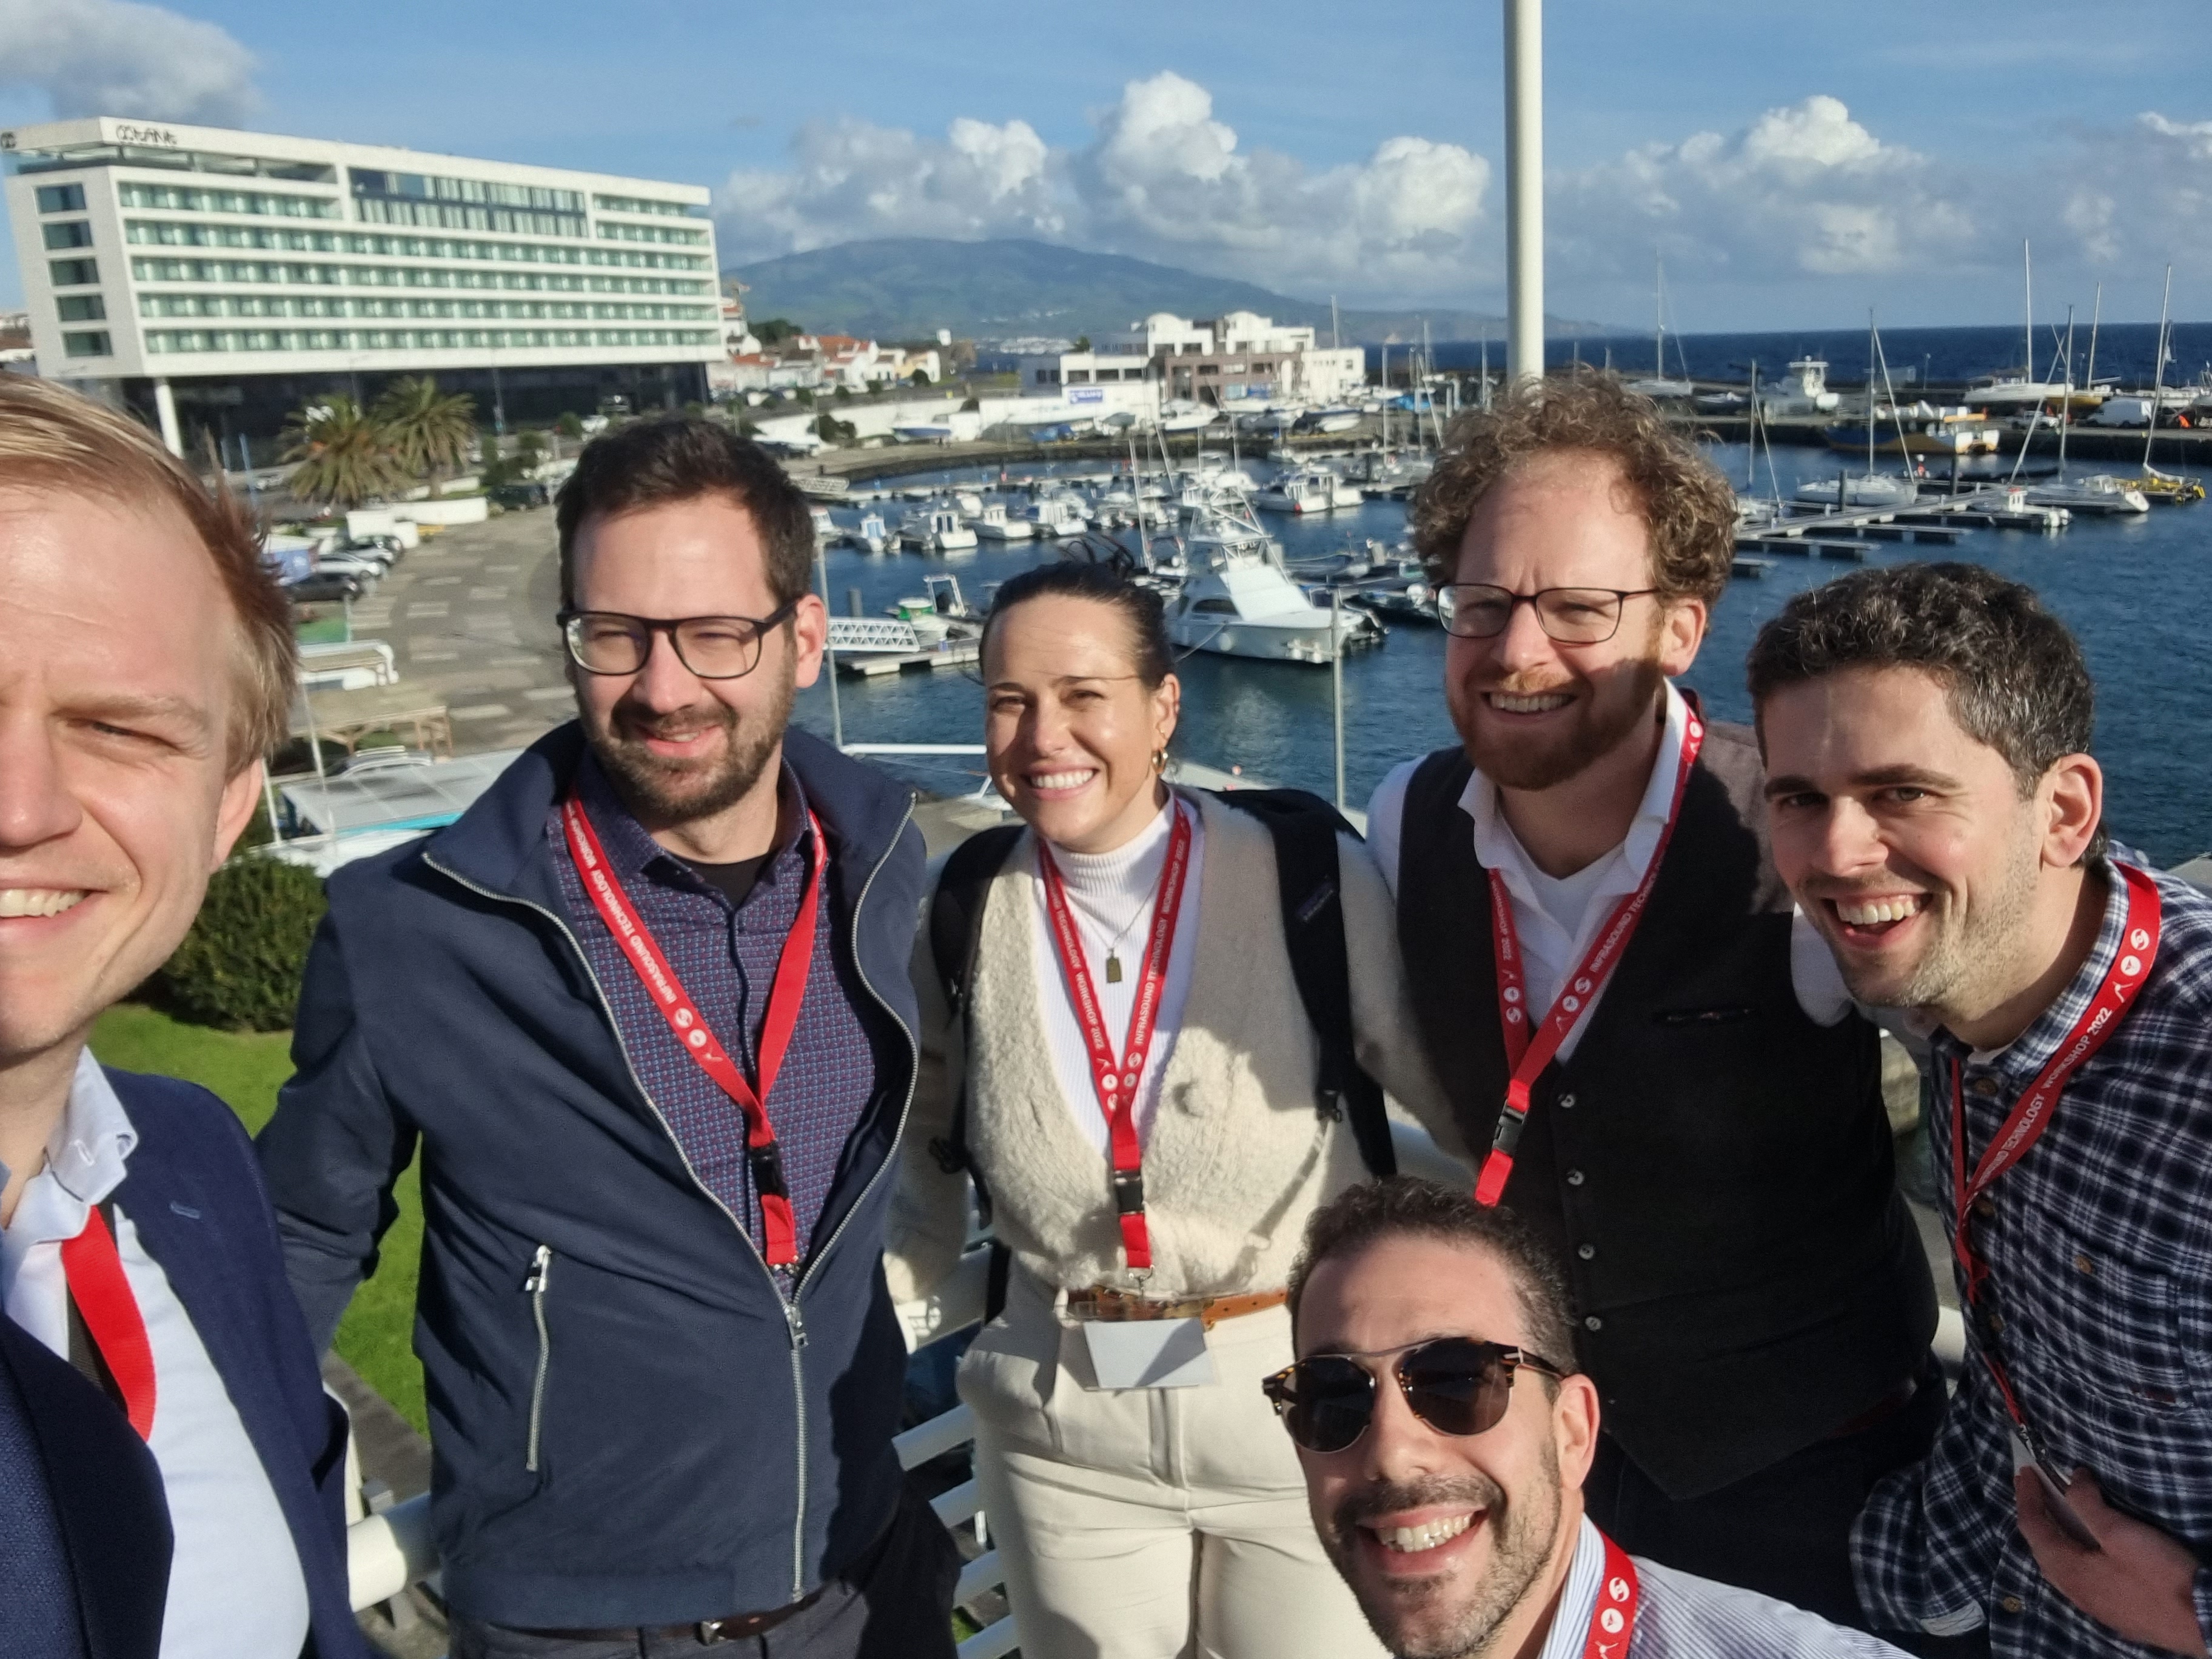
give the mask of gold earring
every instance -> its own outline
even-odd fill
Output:
[[[1156,773],[1164,775],[1168,758],[1168,751],[1164,745],[1154,751],[1152,757],[1152,765]]]

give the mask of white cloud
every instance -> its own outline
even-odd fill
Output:
[[[1982,230],[1949,175],[1911,148],[1880,140],[1831,95],[1814,95],[1792,106],[1769,110],[1738,134],[1700,132],[1675,143],[1649,143],[1609,163],[1557,176],[1549,194],[1547,240],[1562,272],[1583,280],[1620,277],[1644,268],[1655,246],[1663,249],[1671,270],[1686,278],[1777,279],[1796,276],[1875,276],[1932,266],[1951,266],[1978,251]]]
[[[734,172],[716,198],[721,239],[733,258],[806,249],[858,237],[1033,235],[1231,273],[1268,283],[1395,295],[1462,290],[1479,255],[1472,239],[1481,223],[1490,165],[1463,147],[1411,136],[1389,138],[1364,161],[1315,172],[1298,160],[1265,149],[1243,149],[1234,128],[1217,118],[1206,88],[1170,71],[1127,84],[1118,102],[1093,117],[1096,137],[1080,150],[1051,150],[1026,123],[957,119],[941,141],[854,120],[809,126],[796,137],[788,168]]]
[[[2141,277],[2169,260],[2197,272],[2212,261],[2212,120],[2179,121],[2148,111],[2126,126],[2085,132],[2057,180],[2062,221],[2076,239],[2084,260],[2100,273],[2122,270]]]
[[[0,86],[32,88],[46,95],[58,119],[98,114],[234,125],[248,117],[259,102],[252,82],[256,60],[242,45],[220,27],[161,8],[121,0],[0,0]]]

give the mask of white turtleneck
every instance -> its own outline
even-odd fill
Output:
[[[1163,808],[1132,841],[1108,854],[1087,854],[1052,848],[1085,947],[1085,958],[1117,1056],[1126,1042],[1172,826],[1170,811]],[[1108,1127],[1092,1082],[1086,1044],[1053,939],[1048,905],[1040,880],[1034,908],[1034,951],[1054,1072],[1076,1121],[1103,1156],[1109,1152]],[[1158,1099],[1158,1080],[1171,1049],[1188,992],[1195,958],[1203,862],[1204,827],[1195,809],[1177,805],[1170,791],[1170,806],[1185,813],[1192,827],[1191,850],[1154,1037],[1138,1088],[1136,1121],[1140,1139],[1146,1136]],[[1112,945],[1123,969],[1119,983],[1108,982],[1104,964]]]

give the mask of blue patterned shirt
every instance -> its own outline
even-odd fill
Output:
[[[2059,1470],[2088,1467],[2111,1505],[2148,1522],[2212,1561],[2212,899],[2178,878],[2159,876],[2163,934],[2154,969],[2118,1030],[2069,1083],[2041,1138],[1976,1204],[1973,1243],[1990,1272],[1982,1296],[2002,1320],[2001,1358],[2024,1412]],[[2008,1418],[1971,1343],[1966,1368],[1929,1458],[1881,1482],[1856,1525],[1852,1540],[1859,1596],[1875,1625],[1956,1635],[1987,1622],[1996,1659],[2144,1659],[2156,1650],[2122,1639],[2079,1611],[2042,1577],[2016,1522]],[[2127,907],[2124,883],[2110,872],[2102,926],[2088,957],[2063,994],[2010,1046],[1978,1059],[1947,1031],[1936,1032],[1929,1118],[1945,1234],[1956,1236],[1951,1161],[1953,1063],[1962,1067],[1970,1164],[2085,1011],[2118,949]],[[2212,1636],[2212,1571],[2198,1570],[2194,1593],[2200,1627]]]
[[[757,1081],[757,1043],[777,961],[797,912],[810,861],[803,790],[787,765],[781,784],[799,831],[767,860],[744,904],[738,908],[656,842],[620,802],[594,758],[586,755],[576,784],[612,871],[708,1025],[748,1078]],[[766,1105],[777,1137],[798,1237],[810,1242],[851,1136],[865,1114],[877,1083],[873,1048],[852,1000],[864,991],[825,890],[802,1010]],[[619,1038],[639,1078],[699,1182],[737,1218],[758,1246],[763,1242],[747,1152],[744,1115],[678,1042],[586,891],[568,851],[558,805],[548,815],[546,832],[573,927],[613,1012]],[[824,881],[835,884],[835,866],[825,860]]]

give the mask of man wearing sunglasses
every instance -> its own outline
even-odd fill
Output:
[[[1485,1200],[1511,1204],[1565,1263],[1575,1342],[1551,1357],[1588,1373],[1606,1402],[1586,1497],[1596,1522],[1636,1553],[1856,1623],[1848,1530],[1873,1481],[1927,1449],[1943,1403],[1927,1353],[1936,1316],[1929,1271],[1895,1183],[1875,1029],[1855,1012],[1820,935],[1799,918],[1766,854],[1759,754],[1747,729],[1711,722],[1674,680],[1690,672],[1731,569],[1734,496],[1717,471],[1612,377],[1586,373],[1528,384],[1455,429],[1414,509],[1415,538],[1441,588],[1447,703],[1462,742],[1393,772],[1370,804],[1370,842],[1394,892],[1414,1010]]]
[[[1299,1454],[1316,1530],[1381,1640],[1401,1659],[1873,1659],[1897,1653],[1881,1642],[1774,1600],[1632,1557],[1588,1518],[1582,1486],[1600,1440],[1599,1387],[1574,1366],[1566,1287],[1546,1247],[1515,1214],[1427,1182],[1403,1177],[1351,1188],[1314,1215],[1288,1291],[1297,1362],[1265,1384]]]
[[[558,500],[562,632],[580,717],[534,744],[458,823],[428,841],[339,872],[310,962],[294,1048],[299,1069],[261,1143],[294,1283],[318,1340],[327,1342],[393,1215],[392,1188],[420,1146],[426,1224],[417,1323],[437,1468],[432,1508],[456,1659],[598,1659],[732,1644],[799,1659],[950,1655],[955,1548],[927,1506],[907,1492],[896,1454],[905,1351],[879,1269],[890,1156],[914,1085],[916,1025],[907,970],[923,867],[908,791],[787,725],[795,691],[820,672],[828,618],[807,586],[814,544],[808,504],[766,453],[704,419],[629,426],[587,446]]]

